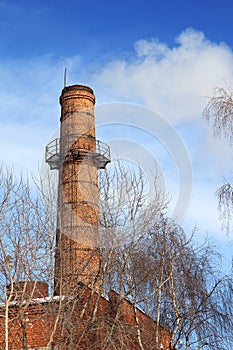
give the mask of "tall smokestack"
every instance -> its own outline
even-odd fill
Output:
[[[98,200],[98,177],[97,170],[105,167],[110,160],[109,150],[108,146],[96,140],[95,133],[94,107],[95,101],[95,97],[91,88],[80,85],[72,85],[64,88],[60,97],[61,111],[61,117],[60,140],[57,139],[51,142],[46,148],[46,160],[51,169],[59,169],[58,204],[57,227],[54,284],[55,282],[55,295],[65,295],[74,293],[79,282],[81,282],[92,287],[97,287],[96,279],[98,274],[100,257],[99,254],[99,224],[100,218]]]

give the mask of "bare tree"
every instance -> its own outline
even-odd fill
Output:
[[[14,343],[21,342],[23,350],[27,348],[26,314],[30,303],[36,290],[37,298],[40,294],[37,287],[37,282],[45,281],[52,286],[53,270],[54,229],[53,224],[53,217],[47,206],[46,209],[40,194],[36,193],[36,189],[32,189],[28,180],[23,180],[23,178],[16,179],[13,173],[12,169],[1,167],[0,172],[0,277],[0,294],[1,302],[4,307],[4,311],[1,315],[4,319],[4,337],[4,348],[9,350],[12,346],[12,334],[14,334]],[[17,299],[17,313],[12,308]]]
[[[153,348],[160,349],[161,343],[161,325],[170,332],[171,337],[170,342],[171,347],[190,349],[202,348],[204,346],[209,349],[230,349],[232,345],[232,310],[232,280],[231,276],[223,276],[216,268],[221,262],[221,258],[215,251],[208,242],[199,247],[195,242],[195,231],[188,237],[180,226],[170,220],[166,216],[166,196],[160,192],[157,185],[147,193],[145,180],[140,172],[137,176],[128,169],[118,165],[113,177],[104,172],[106,184],[100,188],[104,191],[102,209],[102,223],[111,242],[115,243],[114,249],[107,247],[105,260],[111,256],[108,265],[105,287],[116,290],[119,294],[120,300],[129,299],[134,306],[143,310],[155,320]],[[138,329],[139,349],[146,349],[148,345]],[[153,193],[152,198],[148,193]],[[137,317],[134,321],[137,325]]]
[[[231,332],[232,326],[232,302],[229,296],[232,292],[232,279],[228,276],[222,276],[214,267],[217,262],[217,256],[208,244],[202,247],[195,247],[193,239],[188,239],[182,229],[172,223],[167,219],[162,218],[151,231],[143,234],[140,241],[136,245],[132,243],[122,249],[118,248],[117,262],[113,264],[118,267],[118,276],[115,270],[111,273],[109,283],[114,283],[114,288],[120,291],[121,285],[120,281],[124,279],[123,290],[123,298],[127,298],[149,315],[156,320],[154,349],[159,349],[161,341],[159,330],[159,324],[170,330],[171,338],[171,346],[178,348],[179,344],[183,344],[182,349],[193,349],[200,348],[205,344],[207,349],[230,349],[233,341]],[[230,345],[224,345],[230,341]]]
[[[221,87],[217,87],[213,96],[209,98],[209,102],[203,112],[203,116],[211,126],[213,130],[214,137],[225,138],[229,143],[232,147],[233,135],[233,89],[226,89]],[[223,229],[229,234],[232,229],[231,224],[232,220],[233,204],[233,190],[232,179],[229,180],[231,181],[227,181],[217,190],[216,195],[218,199],[220,218],[222,222]]]
[[[140,170],[136,171],[119,163],[108,170],[102,171],[99,182],[100,200],[100,230],[101,236],[99,272],[92,287],[79,283],[71,295],[53,296],[53,278],[54,248],[56,212],[51,205],[49,193],[51,186],[41,188],[39,194],[21,179],[17,182],[9,171],[6,175],[2,172],[0,193],[1,197],[0,218],[1,235],[0,248],[1,278],[0,282],[2,303],[0,338],[4,334],[4,345],[0,344],[4,349],[27,348],[31,347],[31,335],[29,331],[34,324],[41,330],[42,338],[40,346],[49,349],[99,349],[103,350],[122,349],[138,349],[143,350],[156,349],[203,349],[232,349],[232,280],[230,276],[222,276],[215,268],[218,263],[216,253],[207,243],[200,247],[195,244],[192,235],[188,238],[182,228],[166,217],[167,198],[155,181],[155,187],[148,190],[146,180]],[[50,286],[50,298],[34,298],[32,293],[28,296],[26,286],[20,299],[15,303],[15,283],[23,280],[27,282],[36,281],[47,281]],[[9,290],[6,294],[6,284]]]
[[[217,137],[224,137],[232,145],[233,137],[233,92],[231,89],[227,89],[220,87],[216,87],[215,91],[213,96],[209,98],[209,102],[203,112],[204,117],[210,124],[213,128],[214,136]]]

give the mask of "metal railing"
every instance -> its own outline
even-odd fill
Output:
[[[79,145],[79,140],[84,137],[89,137],[85,135],[70,135],[66,138],[64,138],[65,144],[69,145],[66,150],[61,153],[60,138],[57,138],[53,140],[46,146],[45,151],[45,160],[49,165],[51,169],[59,169],[66,157],[70,156],[68,157],[75,156],[76,161],[80,157],[86,157],[90,158],[97,163],[98,169],[103,169],[110,161],[110,147],[102,141],[96,140],[91,139],[91,144],[93,149],[93,141],[95,141],[95,150],[91,150],[87,149],[83,146],[83,141]]]

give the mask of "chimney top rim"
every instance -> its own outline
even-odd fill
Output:
[[[92,93],[94,95],[93,89],[85,85],[73,84],[75,85],[66,86],[62,89],[62,93],[61,93],[62,95],[67,92],[72,91],[86,91]]]

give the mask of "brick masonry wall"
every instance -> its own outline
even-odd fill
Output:
[[[126,300],[119,300],[119,295],[113,291],[109,293],[109,300],[103,297],[93,290],[82,285],[80,285],[79,295],[62,300],[58,298],[54,300],[50,299],[36,299],[26,306],[16,304],[12,304],[9,309],[9,349],[14,350],[23,349],[23,328],[25,330],[27,345],[27,349],[39,349],[45,347],[49,344],[51,349],[71,349],[102,350],[104,345],[106,350],[117,349],[132,350],[139,349],[138,330],[140,328],[140,333],[143,344],[145,350],[150,350],[155,349],[155,336],[156,324],[152,319],[136,308],[137,322],[135,316],[135,311],[132,304]],[[159,335],[164,350],[169,350],[170,334],[163,328],[159,326]],[[0,311],[0,349],[5,349],[4,338],[4,308],[2,307]]]
[[[29,281],[25,282],[17,282],[13,284],[12,293],[11,292],[11,285],[7,285],[7,290],[8,298],[10,293],[11,293],[11,301],[20,301],[29,300],[37,298],[43,298],[48,296],[48,284],[44,282],[34,281]]]
[[[61,111],[60,152],[62,155],[63,162],[59,171],[58,225],[56,251],[55,276],[55,295],[69,295],[74,293],[78,282],[82,282],[93,286],[99,267],[99,236],[98,231],[99,219],[98,196],[98,187],[97,164],[91,155],[96,149],[95,130],[94,111],[95,97],[91,88],[80,85],[75,85],[64,88],[60,97]]]

